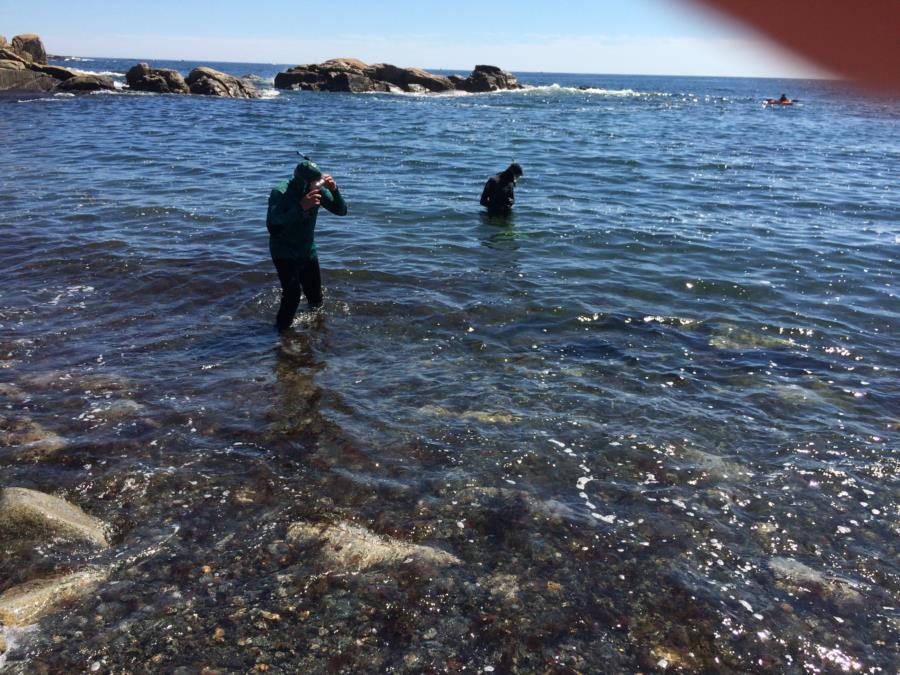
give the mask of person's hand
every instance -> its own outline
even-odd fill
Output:
[[[304,212],[312,208],[319,205],[321,201],[321,194],[318,188],[317,188],[306,193],[300,201],[300,205]]]
[[[335,181],[332,176],[328,174],[324,174],[322,177],[325,187],[332,191],[336,190],[337,186]]]

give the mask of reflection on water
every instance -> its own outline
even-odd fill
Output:
[[[479,230],[479,237],[483,246],[493,249],[511,251],[518,250],[519,246],[517,239],[518,234],[515,227],[514,216],[491,216],[486,213],[480,213],[481,223]]]

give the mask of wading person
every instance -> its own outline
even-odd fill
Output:
[[[347,214],[347,205],[340,193],[334,180],[330,175],[322,173],[318,166],[310,160],[306,159],[296,166],[291,180],[280,184],[271,191],[268,202],[267,227],[270,234],[269,248],[282,288],[281,302],[276,319],[276,327],[280,332],[290,327],[301,299],[301,290],[311,309],[321,307],[323,301],[321,275],[314,238],[316,221],[320,205],[339,217]]]
[[[523,170],[518,163],[513,162],[508,168],[488,179],[481,196],[480,204],[487,208],[489,216],[503,216],[510,215],[514,201],[514,188],[518,178],[523,175]]]

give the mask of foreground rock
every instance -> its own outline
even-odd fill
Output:
[[[287,540],[294,543],[321,544],[320,554],[330,563],[342,569],[361,571],[380,564],[398,564],[410,561],[437,566],[455,565],[461,562],[455,555],[433,547],[409,544],[394,539],[383,537],[363,528],[345,523],[334,525],[322,525],[299,522],[291,525],[287,533]]]
[[[220,96],[236,98],[257,98],[258,94],[255,87],[251,83],[231,75],[206,67],[199,67],[192,70],[186,79],[186,83],[193,94]]]
[[[126,74],[126,80],[130,88],[134,90],[158,93],[190,93],[190,89],[182,76],[178,71],[171,69],[159,69],[151,68],[147,63],[139,63],[131,68]]]
[[[24,488],[4,488],[0,493],[0,534],[20,537],[50,533],[54,535],[70,539],[85,540],[104,548],[109,547],[105,524],[100,520],[87,514],[80,508],[62,499],[37,491]]]
[[[454,76],[448,77],[433,74],[418,68],[402,68],[384,63],[369,65],[356,59],[344,58],[330,60],[319,64],[298,65],[276,75],[275,88],[343,92],[377,92],[398,91],[415,93],[460,91],[479,92],[522,88],[513,75],[494,66],[478,66],[469,77]]]
[[[108,574],[104,569],[91,568],[76,572],[28,582],[12,588],[0,595],[0,623],[9,626],[21,626],[31,624],[55,610],[60,604],[81,598],[91,593],[98,584],[106,579]]]

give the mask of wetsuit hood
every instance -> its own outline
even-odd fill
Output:
[[[322,177],[322,172],[318,166],[311,160],[305,159],[296,166],[293,174],[293,178],[308,184],[314,182]]]

